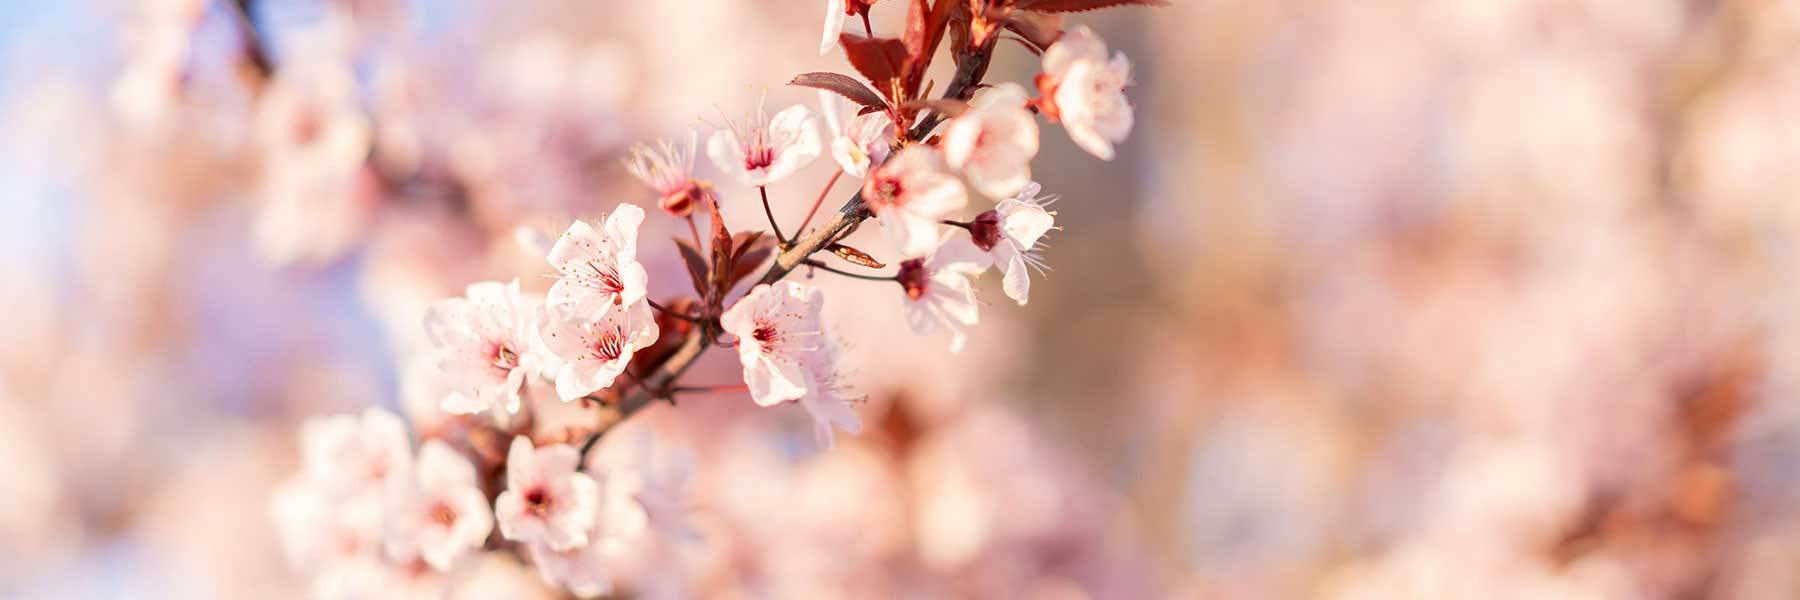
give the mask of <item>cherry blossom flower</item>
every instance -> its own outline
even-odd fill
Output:
[[[983,213],[971,222],[969,229],[971,240],[976,247],[988,253],[1003,274],[1003,291],[1021,306],[1027,304],[1030,282],[1028,269],[1044,270],[1044,265],[1036,250],[1042,237],[1054,227],[1054,214],[1044,208],[1055,198],[1039,198],[1041,187],[1032,181],[1015,197],[1004,200],[994,209]]]
[[[355,75],[343,48],[345,34],[340,27],[323,25],[297,33],[295,59],[283,65],[260,97],[254,129],[264,164],[260,182],[263,205],[252,231],[259,254],[276,264],[323,264],[341,257],[359,241],[372,220],[377,199],[376,184],[364,165],[374,137],[371,124],[358,105]]]
[[[821,90],[819,93],[823,114],[831,140],[831,152],[833,158],[847,174],[856,177],[864,177],[870,168],[880,165],[888,155],[891,141],[894,135],[894,126],[885,112],[856,115],[860,106],[836,94]]]
[[[668,538],[691,538],[697,536],[688,518],[688,505],[693,472],[693,455],[684,448],[657,444],[650,427],[637,421],[616,425],[596,446],[588,458],[586,471],[603,477],[604,495],[627,498],[632,505],[642,508],[645,526]],[[631,514],[609,520],[624,527],[612,527],[612,535],[630,533],[635,526]]]
[[[961,182],[947,172],[940,151],[927,146],[911,145],[900,151],[874,171],[864,184],[863,198],[880,224],[885,237],[897,252],[907,257],[925,256],[938,243],[940,220],[967,204],[967,193]]]
[[[691,131],[685,150],[668,140],[660,141],[656,149],[643,144],[634,145],[625,163],[629,172],[658,193],[660,205],[666,212],[677,217],[685,217],[691,214],[697,204],[704,198],[705,190],[704,184],[693,177],[694,162],[697,145],[697,133]]]
[[[405,472],[411,459],[410,447],[403,421],[394,414],[380,408],[370,407],[359,416],[341,415],[312,419],[303,424],[300,433],[304,475],[334,495],[352,495],[367,492],[379,493],[392,475]]]
[[[543,543],[535,543],[527,546],[527,553],[544,581],[549,584],[562,587],[579,598],[594,598],[610,592],[613,587],[612,569],[609,564],[619,550],[617,544],[597,542],[559,550]],[[601,535],[597,530],[590,530],[589,536]]]
[[[991,258],[963,236],[947,236],[930,256],[903,261],[897,276],[905,292],[905,311],[908,324],[916,334],[931,335],[941,327],[951,332],[950,352],[960,352],[966,341],[962,328],[978,323],[978,303],[974,296],[972,280],[990,266]]]
[[[376,556],[382,537],[383,494],[389,481],[408,471],[411,457],[404,425],[398,417],[382,409],[370,407],[360,415],[341,415],[311,419],[302,425],[300,433],[302,472],[279,486],[271,502],[271,516],[285,552],[293,564],[302,568],[318,568]]]
[[[819,351],[822,332],[819,316],[824,299],[818,288],[791,281],[783,281],[772,284],[759,284],[723,314],[720,321],[724,329],[738,338],[737,348],[745,379],[754,401],[761,406],[770,406],[798,399],[807,393],[812,379],[805,363]]]
[[[463,557],[482,547],[493,526],[491,513],[470,462],[442,441],[433,439],[423,443],[412,473],[389,480],[386,550],[390,559],[404,563],[419,559],[438,571],[447,572]]]
[[[1061,121],[1073,141],[1088,152],[1104,160],[1111,160],[1115,154],[1114,145],[1126,138],[1133,124],[1133,108],[1123,90],[1130,82],[1130,61],[1120,52],[1107,59],[1107,46],[1086,26],[1066,30],[1043,54],[1043,73],[1039,76],[1038,85],[1045,98],[1041,100],[1045,115]]]
[[[974,99],[969,111],[951,120],[944,130],[942,145],[948,165],[960,171],[977,190],[993,198],[1010,198],[1018,194],[1030,180],[1030,162],[1038,152],[1038,130],[1033,116],[1025,108],[1028,99],[1023,88],[1013,83],[1003,83],[982,93]]]
[[[575,221],[558,239],[548,254],[548,261],[560,274],[548,292],[547,304],[553,307],[568,307],[580,318],[594,318],[615,306],[630,306],[642,300],[647,292],[647,273],[636,259],[637,231],[645,216],[645,211],[633,204],[621,204],[605,219],[603,235],[583,221]]]
[[[841,381],[836,365],[840,351],[837,343],[827,336],[822,341],[823,347],[817,353],[823,358],[808,361],[806,365],[812,381],[807,393],[798,401],[814,422],[814,438],[820,449],[831,449],[834,444],[834,430],[841,429],[853,435],[861,433],[862,423],[852,405],[864,399],[854,394],[852,389]]]
[[[508,488],[496,500],[495,511],[501,534],[507,539],[526,544],[543,543],[551,550],[564,551],[588,545],[590,532],[598,515],[599,487],[594,479],[575,470],[579,462],[578,450],[565,444],[556,444],[534,449],[530,440],[524,436],[515,437],[508,454],[507,465]]]
[[[490,281],[470,284],[464,297],[441,300],[428,309],[425,321],[426,334],[440,353],[439,366],[452,393],[444,399],[443,410],[453,414],[474,414],[499,406],[508,414],[517,413],[520,407],[520,392],[527,376],[538,370],[542,361],[532,343],[537,310],[521,301],[517,279],[507,284]]]
[[[725,330],[737,336],[739,357],[752,398],[759,406],[771,406],[796,400],[816,422],[819,441],[823,447],[831,444],[833,426],[854,432],[860,432],[860,424],[841,385],[836,382],[834,371],[838,355],[837,345],[823,334],[819,317],[824,295],[816,288],[792,280],[757,286],[720,318]]]
[[[596,319],[564,310],[552,309],[545,321],[540,335],[548,352],[563,361],[555,376],[557,393],[562,400],[571,401],[612,386],[619,375],[624,372],[636,352],[655,343],[659,335],[655,316],[644,301],[629,305],[610,307]]]
[[[808,165],[820,155],[821,147],[816,119],[809,109],[801,105],[792,106],[776,114],[772,120],[766,119],[760,105],[753,121],[746,123],[733,123],[730,127],[716,131],[708,141],[708,154],[718,168],[747,186],[763,186],[779,181]]]

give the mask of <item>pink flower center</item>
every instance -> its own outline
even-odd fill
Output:
[[[454,525],[458,517],[458,515],[454,508],[445,503],[440,501],[433,504],[428,511],[428,517],[433,522],[447,528]]]
[[[905,187],[899,178],[888,175],[879,175],[872,181],[872,186],[875,192],[874,197],[865,199],[873,207],[882,208],[895,207],[904,204]]]
[[[775,159],[775,151],[769,142],[766,128],[758,127],[751,132],[745,154],[745,169],[751,171],[769,167]]]
[[[534,486],[526,491],[523,495],[527,510],[540,517],[547,516],[553,506],[553,500],[547,491],[541,486]]]
[[[519,360],[516,352],[508,343],[500,342],[494,344],[490,354],[491,365],[503,373],[508,373],[519,366]]]
[[[624,354],[625,334],[621,328],[615,326],[604,332],[596,338],[590,348],[595,358],[605,361],[615,360]]]
[[[772,324],[759,320],[752,336],[758,343],[760,347],[766,351],[770,350],[781,341],[780,331]]]
[[[618,274],[616,264],[609,260],[591,260],[584,263],[585,272],[577,272],[578,279],[583,285],[604,293],[615,294],[614,302],[618,303],[622,299],[617,295],[623,291],[622,277]]]

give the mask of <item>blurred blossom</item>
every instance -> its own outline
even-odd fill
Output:
[[[1800,8],[1795,3],[1672,0],[1170,2],[1170,7],[967,1],[924,77],[935,98],[957,78],[952,63],[995,42],[981,87],[967,103],[870,110],[846,94],[783,85],[812,71],[892,92],[865,74],[838,33],[904,39],[908,2],[402,3],[394,0],[148,0],[0,8],[0,597],[469,598],[1790,598],[1800,595]],[[873,217],[774,285],[757,285],[762,267],[859,193]],[[787,228],[732,248],[753,255],[731,288],[688,299],[714,249],[709,202],[729,233]],[[945,116],[935,138],[894,144],[906,109]],[[655,371],[686,339],[706,342],[677,389]],[[627,398],[659,398],[621,421]]]

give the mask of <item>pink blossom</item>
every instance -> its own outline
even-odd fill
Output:
[[[800,104],[780,111],[772,120],[765,119],[760,105],[755,120],[716,131],[708,141],[708,154],[718,169],[745,185],[762,186],[779,181],[808,165],[820,155],[821,148],[816,120],[810,110]]]
[[[444,442],[433,439],[423,443],[412,473],[390,480],[388,495],[386,550],[390,559],[405,563],[419,558],[438,571],[448,572],[463,557],[483,546],[493,525],[491,512],[470,462]]]
[[[1001,201],[995,209],[982,213],[969,226],[971,241],[980,249],[987,252],[1003,274],[1003,291],[1021,306],[1027,303],[1030,283],[1028,270],[1035,269],[1042,271],[1045,267],[1036,250],[1042,237],[1054,227],[1054,214],[1044,207],[1055,198],[1038,198],[1041,186],[1031,181],[1016,197]]]
[[[506,539],[526,544],[543,543],[551,550],[564,551],[588,545],[590,532],[598,515],[599,488],[594,479],[575,470],[580,460],[577,450],[565,444],[556,444],[534,449],[528,437],[515,437],[508,454],[507,467],[508,488],[496,499],[495,512],[501,533]]]
[[[979,321],[978,303],[974,295],[972,280],[990,266],[992,259],[961,235],[945,236],[938,248],[925,258],[909,259],[901,264],[898,278],[905,292],[905,311],[908,324],[919,335],[931,335],[941,327],[951,332],[950,352],[959,352],[967,341],[962,329]]]
[[[880,225],[885,237],[897,252],[907,257],[918,257],[927,254],[938,242],[940,220],[967,204],[967,193],[961,182],[946,170],[941,152],[928,146],[912,145],[900,151],[874,171],[866,181],[862,196]]]
[[[562,309],[550,309],[540,334],[548,352],[563,361],[556,371],[556,388],[559,397],[565,401],[574,400],[613,385],[617,377],[624,372],[637,351],[649,346],[658,339],[659,333],[654,316],[646,303],[641,301],[630,305],[608,307],[596,318]]]
[[[1028,99],[1023,88],[1013,83],[1004,83],[987,90],[975,98],[969,111],[951,120],[944,130],[942,143],[947,164],[952,168],[961,170],[973,187],[992,198],[1009,198],[1018,194],[1031,179],[1030,162],[1038,152],[1038,129],[1033,116],[1025,108]]]
[[[1114,157],[1114,144],[1126,139],[1133,124],[1133,108],[1123,90],[1130,82],[1130,62],[1121,52],[1107,59],[1107,46],[1088,27],[1080,26],[1066,31],[1043,55],[1043,72],[1038,85],[1050,99],[1046,112],[1061,121],[1074,142],[1090,153],[1107,161]]]
[[[773,284],[762,284],[755,287],[721,316],[721,323],[725,330],[738,338],[737,348],[745,379],[754,400],[759,406],[769,406],[798,399],[806,394],[812,382],[806,362],[817,358],[822,332],[819,316],[824,298],[817,288],[793,281],[784,281]]]
[[[876,112],[860,115],[856,114],[860,106],[836,94],[821,90],[819,93],[823,114],[831,140],[831,152],[833,158],[847,174],[856,177],[864,177],[870,169],[881,164],[889,154],[890,143],[894,136],[894,126],[885,112]]]
[[[517,413],[520,407],[520,390],[527,377],[538,369],[541,362],[533,342],[537,308],[526,305],[520,298],[519,284],[516,279],[507,284],[489,281],[468,285],[465,297],[441,300],[427,311],[425,322],[427,336],[440,353],[439,367],[453,393],[444,400],[443,410],[455,414],[475,414],[499,405],[509,414]]]
[[[548,292],[547,304],[552,307],[566,307],[582,318],[594,318],[616,305],[630,306],[643,299],[647,292],[647,273],[636,259],[637,231],[645,216],[645,211],[633,204],[621,204],[605,220],[603,234],[583,221],[575,221],[557,240],[546,257],[560,275]]]
[[[658,193],[660,205],[664,210],[677,217],[687,217],[702,199],[705,192],[704,184],[693,177],[694,162],[697,145],[697,133],[690,132],[686,148],[682,149],[670,141],[662,140],[655,149],[642,144],[634,145],[625,163],[629,172]]]

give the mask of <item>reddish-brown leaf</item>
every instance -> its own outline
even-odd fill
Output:
[[[1028,10],[1049,13],[1088,11],[1119,6],[1135,5],[1140,6],[1169,6],[1169,0],[1018,0],[1012,7],[1018,10]]]
[[[733,270],[727,289],[734,287],[745,278],[753,274],[757,268],[773,254],[776,247],[775,240],[771,237],[760,236],[760,232],[756,232],[759,236],[744,241],[735,252]]]
[[[935,0],[935,5],[927,6],[927,0],[911,0],[904,38],[906,54],[902,83],[909,99],[919,97],[919,87],[955,10],[960,8],[966,11],[966,3],[958,0]]]
[[[690,275],[695,291],[703,298],[707,297],[707,291],[708,287],[706,283],[709,279],[709,270],[708,263],[699,250],[689,241],[677,237],[672,240],[677,244],[680,256],[683,260]]]
[[[844,32],[840,37],[840,41],[852,66],[872,83],[876,91],[895,104],[905,99],[894,97],[894,92],[903,75],[907,57],[906,46],[900,40],[889,38],[869,38]]]
[[[866,108],[885,109],[886,105],[881,96],[856,79],[842,74],[826,72],[814,72],[797,75],[789,84],[833,92],[861,105]]]
[[[1063,20],[1062,15],[1037,12],[1021,11],[1010,11],[1004,23],[1006,28],[1016,33],[1039,50],[1047,48],[1060,36],[1063,28]]]
[[[839,244],[833,244],[828,247],[836,255],[846,261],[860,266],[878,269],[886,266],[866,253],[855,248]]]

